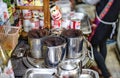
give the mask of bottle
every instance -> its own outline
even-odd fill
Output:
[[[9,24],[10,26],[10,22],[8,20],[10,16],[9,15],[8,11],[7,4],[1,0],[0,1],[0,8],[2,8],[1,14],[2,13],[3,13],[4,23],[6,22],[8,26]]]
[[[0,78],[15,78],[12,66],[11,59],[10,61],[9,57],[5,51],[0,44],[0,68],[1,70],[0,71],[2,71],[0,74]]]
[[[1,46],[0,44],[0,78],[10,78],[7,76],[8,75],[4,73],[4,69],[6,66],[8,62],[8,58],[7,55]]]
[[[2,65],[6,66],[8,62],[9,58],[7,54],[0,45],[0,60],[2,64]]]

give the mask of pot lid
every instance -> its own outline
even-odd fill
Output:
[[[60,67],[62,68],[60,69],[67,70],[71,70],[76,69],[77,65],[75,63],[67,61],[67,62],[62,63]]]

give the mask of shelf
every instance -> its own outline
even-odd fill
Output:
[[[50,20],[50,16],[49,5],[50,1],[48,0],[43,0],[43,6],[16,6],[16,9],[25,10],[23,9],[32,10],[42,10],[44,13],[44,20],[45,18],[44,23],[44,28],[46,28],[50,29],[50,24],[51,24]]]
[[[32,10],[43,10],[43,6],[16,6],[16,9],[18,9],[25,10],[23,9]]]

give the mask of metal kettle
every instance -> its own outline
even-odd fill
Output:
[[[62,62],[61,62],[58,67],[57,69],[58,71],[59,78],[79,78],[81,71],[82,73],[82,67],[81,69],[82,66],[81,65],[83,64],[79,63],[79,65],[73,61],[71,60],[66,60]]]

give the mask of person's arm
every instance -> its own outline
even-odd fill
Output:
[[[88,4],[95,5],[101,0],[82,0],[83,2]]]

